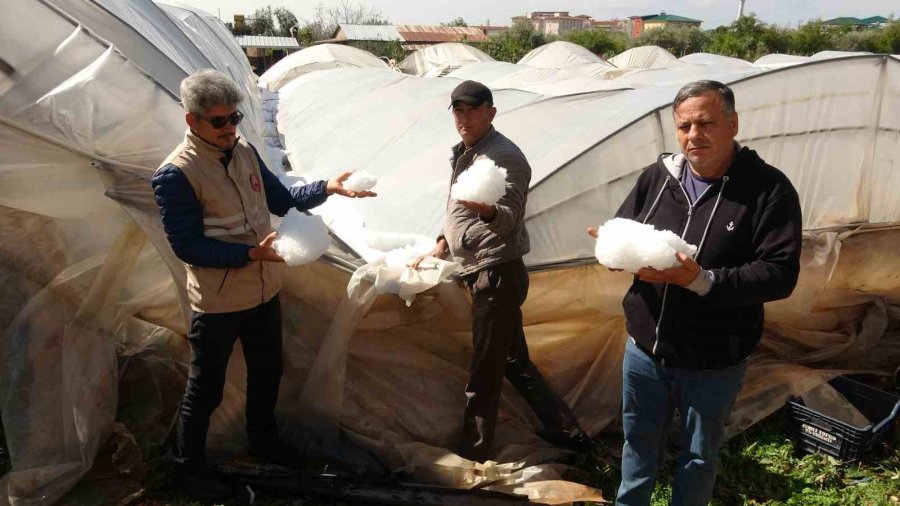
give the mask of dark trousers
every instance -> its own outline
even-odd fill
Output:
[[[464,416],[464,439],[460,452],[464,457],[481,461],[486,460],[492,446],[504,376],[508,379],[536,413],[547,433],[562,439],[579,429],[577,421],[569,408],[549,386],[530,360],[522,324],[521,304],[526,300],[529,283],[527,270],[522,259],[490,267],[462,278],[472,296],[473,328],[473,341],[474,351],[470,367],[470,377],[466,389],[467,403]]]
[[[277,295],[269,301],[247,310],[228,313],[194,313],[188,338],[191,346],[191,359],[190,370],[177,425],[175,448],[175,458],[178,465],[188,469],[202,469],[205,465],[205,446],[210,416],[222,401],[226,367],[236,339],[241,339],[247,370],[246,429],[251,446],[267,442],[277,435],[274,413],[282,370],[282,333],[279,297]]]

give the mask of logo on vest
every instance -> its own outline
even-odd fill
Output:
[[[260,192],[261,188],[261,185],[259,179],[256,174],[251,174],[249,178],[252,189],[256,192]]]
[[[733,231],[735,227],[733,221],[731,221],[726,227],[727,230],[729,231]]]

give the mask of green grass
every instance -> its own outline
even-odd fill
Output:
[[[727,442],[722,449],[717,480],[712,506],[753,505],[851,506],[855,505],[900,506],[900,426],[880,449],[862,463],[844,464],[831,457],[820,455],[796,455],[792,443],[785,434],[783,415],[779,413],[767,419]],[[574,478],[602,490],[604,497],[613,502],[620,477],[619,469],[622,439],[621,435],[605,434],[597,439],[599,449],[595,455],[574,457],[569,462],[576,470]],[[651,502],[653,506],[667,505],[671,496],[672,467],[677,454],[677,446],[674,440],[670,440],[665,464]]]

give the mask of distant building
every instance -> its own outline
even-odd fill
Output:
[[[435,44],[446,42],[460,42],[464,43],[483,42],[488,40],[488,36],[478,27],[429,26],[425,25],[397,25],[396,29],[402,38],[402,48],[409,50],[415,50]]]
[[[632,16],[629,18],[631,25],[630,33],[632,38],[636,38],[642,33],[647,30],[666,27],[668,26],[694,28],[699,28],[703,21],[676,15],[668,14],[663,11],[659,14],[640,16]]]
[[[271,66],[289,53],[300,50],[301,47],[296,39],[292,37],[258,36],[250,35],[237,35],[235,38],[238,44],[243,50],[256,74],[260,75]]]
[[[527,13],[523,16],[517,16],[512,18],[513,23],[522,22],[530,23],[535,30],[545,35],[550,35],[559,36],[574,30],[586,30],[591,28],[592,18],[586,15],[581,15],[573,16],[567,11],[536,11],[531,13]]]
[[[591,28],[597,30],[601,30],[613,33],[623,33],[630,36],[631,30],[631,23],[629,19],[613,19],[611,20],[593,20],[591,23]]]
[[[408,50],[415,50],[432,45],[445,42],[457,42],[470,43],[488,41],[488,36],[478,27],[460,27],[417,25],[362,25],[340,24],[331,39],[320,41],[318,43],[331,43],[346,44],[368,50],[375,46],[376,52],[381,45],[399,42],[402,48]]]
[[[890,22],[890,20],[882,16],[873,16],[868,18],[840,17],[824,21],[822,25],[838,27],[849,27],[857,30],[881,27]]]
[[[487,25],[471,25],[472,28],[476,28],[480,30],[488,37],[493,37],[499,35],[505,31],[509,29],[509,27],[486,24]]]
[[[403,41],[402,37],[395,26],[391,25],[370,25],[348,24],[340,24],[331,38],[320,42],[341,43],[364,42],[382,42]]]

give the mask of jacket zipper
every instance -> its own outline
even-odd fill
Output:
[[[694,208],[702,199],[710,188],[709,185],[693,203],[692,203],[680,180],[678,185],[685,197],[687,202],[689,202],[687,219],[680,237],[684,238],[691,222]],[[667,296],[668,295],[669,283],[665,283],[660,312],[655,330],[655,341],[651,352],[655,357],[659,341],[659,332],[665,311]],[[725,176],[719,190],[716,202],[705,229],[703,237],[694,258],[699,255],[708,230],[717,210],[725,184],[729,178]],[[660,364],[665,365],[665,359],[662,359]],[[666,181],[670,180],[668,175]],[[667,187],[664,183],[663,188]]]

